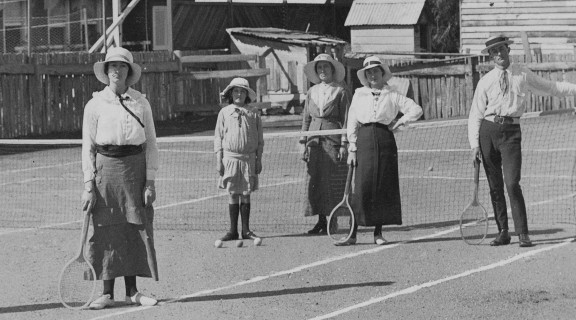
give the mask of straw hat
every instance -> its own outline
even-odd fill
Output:
[[[369,84],[366,78],[365,73],[366,70],[376,67],[380,67],[384,70],[383,79],[385,83],[392,78],[392,74],[387,64],[382,62],[379,57],[375,56],[370,56],[364,60],[363,64],[363,68],[357,71],[357,76],[362,85],[369,86]]]
[[[335,82],[342,82],[345,77],[345,68],[343,64],[336,60],[329,54],[322,53],[316,56],[314,60],[307,63],[304,67],[304,72],[309,81],[315,84],[317,84],[321,82],[316,70],[316,66],[319,61],[326,61],[332,64],[334,68],[335,72],[333,78]]]
[[[509,38],[502,35],[497,35],[499,36],[493,36],[488,38],[485,43],[486,47],[486,48],[481,51],[482,54],[487,54],[491,48],[504,44],[509,45],[513,43],[514,43],[514,41],[509,39]]]
[[[226,96],[229,90],[234,89],[232,88],[236,87],[242,88],[248,91],[248,96],[252,102],[256,101],[256,92],[252,89],[249,86],[249,81],[243,78],[234,78],[227,87],[223,90],[221,94],[222,96]]]
[[[126,78],[126,85],[131,86],[139,81],[141,74],[141,67],[137,64],[133,62],[133,57],[131,53],[127,49],[120,47],[113,47],[108,50],[104,61],[100,61],[95,63],[93,68],[96,76],[99,81],[107,85],[109,84],[109,80],[108,76],[105,71],[105,67],[106,63],[116,61],[127,63],[130,67],[131,71],[130,75]]]

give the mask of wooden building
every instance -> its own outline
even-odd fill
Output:
[[[352,51],[356,53],[397,51],[408,52],[429,52],[431,48],[431,22],[424,11],[425,0],[355,0],[345,21],[345,26],[350,27]]]
[[[570,41],[576,38],[576,0],[493,0],[489,1],[479,0],[460,0],[460,40],[462,52],[479,53],[484,47],[485,40],[492,35],[505,35],[516,41],[511,46],[511,54],[524,54],[524,45],[527,40],[531,48],[539,49],[543,55],[553,53],[560,54],[575,53],[575,44]]]
[[[332,36],[300,31],[275,28],[231,28],[226,30],[230,36],[232,53],[238,53],[246,55],[259,55],[259,67],[269,69],[270,73],[267,79],[267,92],[269,100],[273,106],[282,107],[286,112],[293,106],[301,105],[304,100],[310,84],[304,74],[303,69],[306,63],[312,60],[320,53],[328,53],[338,60],[342,61],[347,42]]]

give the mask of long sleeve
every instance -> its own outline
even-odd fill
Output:
[[[96,150],[95,146],[95,142],[97,126],[97,120],[93,110],[96,106],[94,100],[90,100],[85,107],[83,116],[82,137],[82,167],[84,179],[83,181],[86,182],[94,179],[96,170],[95,163]]]
[[[221,109],[219,113],[217,118],[215,130],[214,145],[214,152],[219,152],[223,150],[223,140],[225,127],[224,126],[224,118],[223,109]]]
[[[468,124],[468,136],[469,142],[471,149],[478,148],[479,146],[479,132],[481,123],[484,117],[488,102],[488,97],[486,92],[484,89],[483,83],[480,82],[477,87],[474,95],[471,108],[469,113]]]
[[[395,102],[399,109],[404,115],[398,120],[399,123],[404,124],[416,121],[422,116],[423,112],[422,108],[416,102],[411,99],[404,96],[396,92],[396,97]]]
[[[260,116],[261,115],[257,115],[257,122],[258,138],[257,157],[258,160],[261,160],[262,158],[263,151],[264,147],[264,142],[263,131],[262,120]]]
[[[348,143],[349,141],[348,151],[355,152],[357,149],[356,143],[357,139],[357,133],[359,128],[362,124],[357,120],[356,109],[362,106],[357,106],[358,100],[356,93],[352,99],[348,114],[348,118],[346,126],[347,135]]]
[[[309,108],[310,108],[311,98],[311,90],[308,90],[305,102],[303,113],[301,131],[305,132],[309,130],[310,124],[312,119]],[[307,142],[307,138],[306,136],[302,136],[299,142],[301,143],[305,143]]]
[[[340,120],[343,130],[347,128],[348,115],[350,107],[350,95],[348,91],[349,90],[343,89],[340,99],[339,104],[339,110]],[[348,143],[347,133],[343,133],[345,134],[342,134],[341,141],[342,145]]]
[[[157,171],[159,167],[159,153],[157,145],[155,125],[154,126],[153,116],[150,104],[147,99],[143,98],[142,101],[143,107],[146,143],[146,180],[155,180]]]
[[[562,82],[550,81],[543,78],[534,73],[527,69],[525,70],[526,76],[526,80],[529,90],[535,94],[545,96],[561,96],[576,95],[576,84],[566,82]]]

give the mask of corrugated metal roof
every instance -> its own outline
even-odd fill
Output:
[[[345,26],[385,25],[415,25],[421,14],[426,0],[355,0],[352,5],[349,13],[345,22]]]
[[[313,33],[307,33],[299,31],[276,28],[268,27],[270,28],[229,28],[225,30],[231,35],[241,35],[270,40],[280,41],[286,43],[296,44],[301,45],[312,44],[319,45],[317,44],[328,45],[343,45],[348,42],[332,36]]]

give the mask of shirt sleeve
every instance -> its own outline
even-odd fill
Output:
[[[146,148],[145,152],[146,160],[146,180],[155,180],[157,171],[159,167],[159,153],[157,145],[156,132],[154,123],[153,116],[150,104],[148,100],[144,98],[142,101],[144,123],[145,127],[144,127],[146,142]]]
[[[348,114],[347,129],[346,127],[347,133],[347,137],[349,144],[348,151],[353,152],[357,151],[357,144],[356,146],[357,138],[357,134],[358,130],[361,125],[357,119],[355,109],[358,102],[357,95],[355,94],[352,99],[352,100]]]
[[[468,124],[468,136],[469,142],[471,149],[478,148],[479,146],[479,133],[481,122],[484,117],[488,101],[488,97],[482,81],[480,81],[475,92],[473,99],[471,108],[469,113]]]
[[[95,146],[95,141],[97,126],[97,116],[94,114],[95,102],[92,98],[86,105],[84,109],[82,132],[82,166],[84,182],[94,180],[96,171],[95,160],[96,149]]]
[[[261,161],[263,153],[264,144],[263,129],[261,116],[258,114],[256,118],[257,118],[258,141],[257,154],[257,159]]]
[[[339,103],[340,120],[342,124],[342,128],[345,129],[347,128],[348,115],[350,107],[350,95],[347,89],[343,88],[342,94]],[[341,141],[342,145],[348,143],[348,140],[346,132],[345,134],[342,134]]]
[[[539,76],[530,70],[526,68],[524,71],[526,75],[526,81],[528,85],[528,89],[535,94],[545,96],[561,96],[576,95],[576,84],[565,82],[560,82],[550,81],[543,78]]]
[[[417,120],[422,116],[423,112],[421,107],[413,100],[404,96],[403,94],[396,93],[396,102],[400,110],[404,115],[397,121],[401,124],[405,124],[409,122],[413,122]]]
[[[309,109],[311,97],[311,90],[312,89],[308,90],[305,102],[303,113],[301,131],[305,132],[309,130],[310,122],[311,124],[311,117]],[[299,141],[301,143],[305,143],[307,142],[307,138],[306,136],[302,136]]]
[[[225,109],[221,109],[218,115],[216,123],[214,142],[214,153],[219,152],[223,150],[223,144],[222,140],[224,136],[224,119],[223,110]]]

